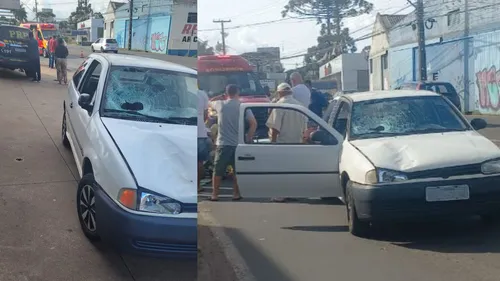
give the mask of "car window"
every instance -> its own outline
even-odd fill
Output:
[[[192,87],[197,84],[197,79],[196,75],[179,72],[158,69],[120,66],[113,66],[110,72],[107,85],[104,93],[102,107],[102,115],[118,118],[133,118],[141,121],[148,118],[140,115],[139,114],[152,117],[176,120],[183,122],[190,122],[189,125],[196,125],[198,100],[197,91],[197,87]],[[133,115],[134,112],[138,114]]]
[[[331,101],[325,112],[324,119],[332,128],[333,126],[333,121],[338,109],[338,99],[335,99]]]
[[[338,109],[333,122],[333,128],[338,132],[344,137],[345,137],[347,130],[347,122],[350,110],[350,107],[348,103],[342,100],[339,104]]]
[[[440,96],[424,96],[420,97],[403,97],[373,100],[357,102],[353,104],[351,119],[350,136],[352,139],[361,138],[369,138],[391,136],[458,131],[468,130],[469,127],[444,98]]]
[[[116,43],[118,42],[114,39],[106,39],[106,43]]]
[[[78,89],[79,84],[82,78],[89,60],[88,59],[84,61],[76,71],[73,76],[73,80],[75,87],[76,88]]]
[[[78,91],[82,94],[83,93],[88,94],[92,97],[93,97],[97,89],[102,69],[102,66],[100,62],[96,60],[94,60],[89,67],[86,73],[85,72],[85,77]]]

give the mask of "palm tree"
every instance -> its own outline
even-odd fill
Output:
[[[12,12],[16,21],[17,21],[20,23],[25,22],[28,20],[28,16],[24,6],[21,3],[20,9],[18,9],[12,10]]]

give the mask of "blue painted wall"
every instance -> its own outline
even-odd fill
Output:
[[[136,50],[147,51],[158,53],[167,53],[168,36],[170,29],[170,16],[159,16],[143,19],[134,19],[132,22],[132,49]],[[115,28],[115,36],[120,48],[128,48],[128,31],[129,19],[116,19],[114,24]]]

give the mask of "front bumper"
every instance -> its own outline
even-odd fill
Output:
[[[127,252],[135,254],[144,254],[149,256],[179,258],[197,258],[197,218],[168,218],[133,214],[124,210],[120,207],[99,188],[96,193],[97,225],[100,237],[114,246],[121,252]]]
[[[441,181],[406,183],[377,186],[369,186],[354,183],[352,187],[352,193],[358,217],[362,220],[377,221],[393,221],[411,219],[429,219],[434,218],[485,214],[496,213],[500,214],[500,176],[495,176],[491,177],[486,177]],[[470,198],[466,200],[431,202],[426,202],[426,187],[433,186],[461,185],[466,183],[469,187]]]

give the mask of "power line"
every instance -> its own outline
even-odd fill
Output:
[[[224,56],[226,53],[226,48],[225,39],[226,35],[225,31],[224,26],[225,23],[229,23],[232,21],[230,20],[224,20],[218,19],[220,20],[213,20],[214,23],[220,23],[221,27],[222,45],[222,51]]]

